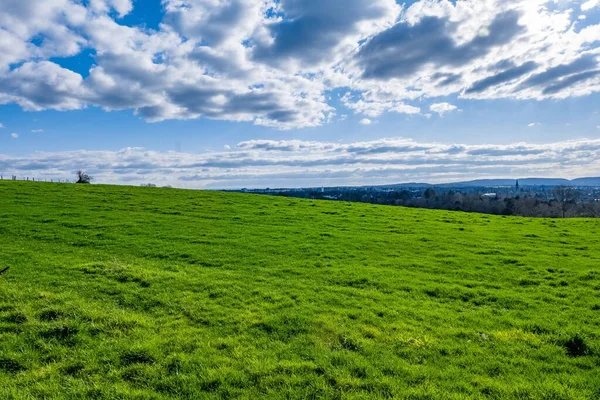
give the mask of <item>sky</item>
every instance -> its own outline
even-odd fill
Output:
[[[433,183],[488,178],[600,176],[600,0],[424,0],[403,2],[390,0],[0,0],[0,175],[46,179],[73,179],[75,170],[84,169],[98,183],[206,188],[306,187],[427,182]]]

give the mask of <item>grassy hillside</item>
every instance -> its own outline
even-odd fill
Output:
[[[128,398],[216,398],[465,399],[470,398],[587,399],[600,398],[600,220],[538,220],[224,193],[143,188],[0,182],[0,267],[12,267],[0,279],[0,399]]]

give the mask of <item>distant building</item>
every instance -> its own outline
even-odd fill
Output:
[[[486,193],[482,195],[482,198],[487,198],[489,199],[494,198],[498,198],[497,193]]]

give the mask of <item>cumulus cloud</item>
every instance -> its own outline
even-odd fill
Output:
[[[459,109],[455,106],[451,104],[444,102],[442,103],[435,103],[430,106],[430,111],[434,112],[443,117],[446,113],[458,110]]]
[[[17,139],[19,136],[19,134],[17,133],[11,133],[11,137],[14,139]]]
[[[6,98],[22,106],[25,110],[36,111],[47,109],[64,110],[71,110],[83,108],[84,104],[83,100],[86,96],[87,91],[82,85],[83,78],[78,74],[60,67],[54,63],[46,61],[39,62],[28,62],[12,70],[4,77],[0,77],[0,89]],[[3,100],[0,96],[0,105]]]
[[[311,67],[324,62],[331,63],[332,55],[334,60],[354,48],[356,42],[392,24],[401,10],[394,0],[329,0],[325,2],[318,2],[302,0],[281,0],[274,9],[281,14],[266,23],[266,38],[257,41],[252,55],[255,59],[277,64],[296,64],[300,66]]]
[[[362,119],[358,122],[362,125],[370,125],[372,124],[372,120],[368,119],[369,118],[365,118],[363,119]]]
[[[572,96],[583,96],[600,90],[597,38],[600,34],[600,25],[589,25],[577,30],[572,18],[572,9],[557,7],[553,2],[540,0],[522,1],[481,0],[456,2],[444,1],[417,1],[407,8],[395,25],[369,38],[340,69],[352,77],[355,91],[359,93],[381,93],[378,99],[371,96],[371,107],[390,102],[391,96],[398,100],[410,100],[425,97],[439,97],[453,95],[473,99],[495,99],[502,98],[525,99],[565,98]],[[356,102],[365,100],[358,94]]]
[[[137,148],[128,148],[118,151],[87,151],[39,152],[24,156],[0,155],[0,173],[5,175],[32,176],[41,179],[72,179],[72,172],[82,167],[102,183],[133,184],[148,183],[194,188],[277,187],[283,186],[372,184],[427,180],[434,183],[485,177],[529,176],[552,177],[576,177],[600,174],[600,139],[585,139],[544,144],[516,143],[504,145],[475,145],[420,142],[405,138],[388,138],[377,140],[349,143],[288,140],[254,140],[241,142],[230,150],[197,154],[181,152],[160,152]]]
[[[478,34],[469,41],[463,44],[457,44],[453,39],[448,28],[449,18],[423,17],[418,23],[401,22],[375,36],[359,49],[357,56],[357,61],[362,70],[362,77],[374,79],[385,80],[409,76],[426,66],[432,66],[436,68],[465,65],[477,58],[487,55],[494,47],[498,47],[509,42],[523,29],[519,24],[519,14],[515,11],[509,11],[498,14],[483,34]]]
[[[0,104],[16,103],[27,110],[74,110],[96,105],[107,110],[131,110],[149,121],[202,118],[246,122],[282,129],[313,127],[336,121],[332,115],[353,112],[372,120],[387,112],[428,117],[414,102],[451,96],[472,99],[560,99],[600,92],[600,24],[578,21],[573,9],[550,0],[417,0],[401,7],[395,0],[332,0],[325,2],[298,0],[163,0],[164,20],[154,29],[127,25],[124,18],[143,3],[130,0],[4,0],[0,17]],[[65,57],[82,57],[82,53],[94,59],[88,71],[71,71],[58,61]],[[335,89],[347,91],[340,104],[348,110],[336,110],[328,94]],[[598,1],[585,1],[580,10],[583,14],[598,5]]]

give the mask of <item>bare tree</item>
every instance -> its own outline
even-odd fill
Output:
[[[567,213],[572,206],[576,204],[579,194],[577,190],[571,187],[565,186],[558,186],[554,188],[553,193],[554,199],[558,202],[563,218],[565,218]]]
[[[78,170],[76,173],[77,179],[76,183],[79,184],[87,184],[91,183],[92,179],[93,179],[90,175],[86,174],[83,170]]]
[[[586,202],[579,206],[582,216],[588,217],[599,218],[600,216],[600,203],[596,202]]]

